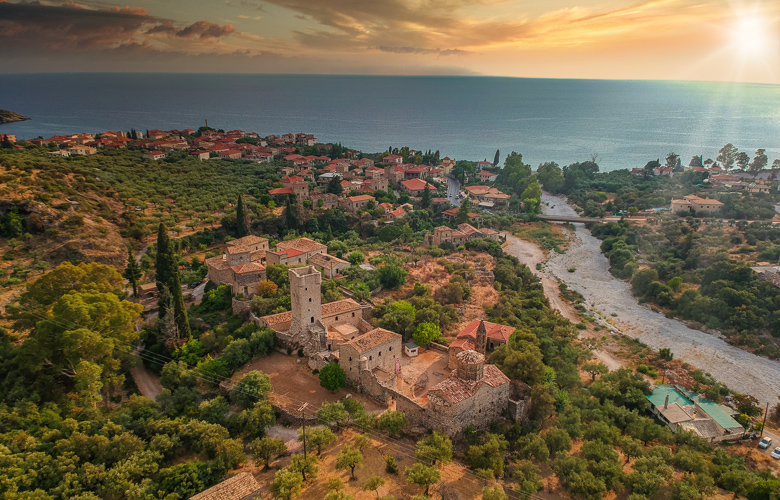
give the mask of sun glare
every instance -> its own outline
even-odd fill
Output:
[[[732,33],[732,45],[739,56],[753,58],[766,56],[771,50],[774,41],[771,34],[767,21],[755,13],[744,13],[737,17]]]

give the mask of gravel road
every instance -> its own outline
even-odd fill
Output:
[[[575,224],[575,233],[565,254],[550,253],[550,260],[544,265],[544,273],[563,281],[572,289],[582,293],[589,309],[600,312],[607,318],[615,320],[613,326],[626,335],[638,339],[656,349],[670,348],[677,358],[681,358],[707,373],[736,391],[752,395],[764,403],[776,404],[780,395],[780,364],[729,345],[719,337],[689,328],[680,322],[655,312],[637,302],[633,296],[628,284],[613,277],[609,272],[609,262],[600,250],[601,241],[592,236],[583,224]],[[544,213],[548,215],[577,215],[567,203],[565,198],[552,196],[545,193],[542,198]],[[568,268],[576,268],[575,272],[569,273]]]

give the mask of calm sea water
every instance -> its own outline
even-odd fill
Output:
[[[25,138],[75,132],[108,130],[196,128],[208,120],[210,127],[256,131],[262,135],[302,131],[315,134],[321,141],[336,142],[368,152],[384,151],[389,146],[441,150],[441,154],[460,159],[491,160],[497,148],[503,156],[515,149],[533,166],[548,160],[564,164],[596,156],[603,170],[637,167],[673,151],[682,155],[685,164],[695,153],[714,158],[721,146],[729,141],[752,155],[756,148],[766,148],[771,161],[780,156],[780,86],[771,85],[677,82],[557,80],[480,77],[417,77],[262,75],[119,74],[47,74],[41,75],[0,75],[0,109],[9,109],[32,117],[31,121],[0,126],[0,133],[10,133]]]

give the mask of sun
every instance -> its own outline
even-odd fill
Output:
[[[765,18],[754,12],[745,12],[737,15],[731,34],[732,46],[735,51],[740,57],[751,58],[759,58],[767,56],[772,50],[775,41],[771,34],[770,24]]]

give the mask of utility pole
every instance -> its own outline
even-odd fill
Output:
[[[299,410],[302,414],[303,430],[303,440],[304,454],[305,458],[307,456],[306,441],[306,435],[305,430],[306,432],[305,421],[305,409],[307,408],[308,404],[309,403],[303,403]]]
[[[765,413],[762,425],[761,434],[759,438],[759,442],[763,437],[764,429],[765,429],[766,421],[768,414],[768,409],[769,403],[767,402],[766,406]]]

